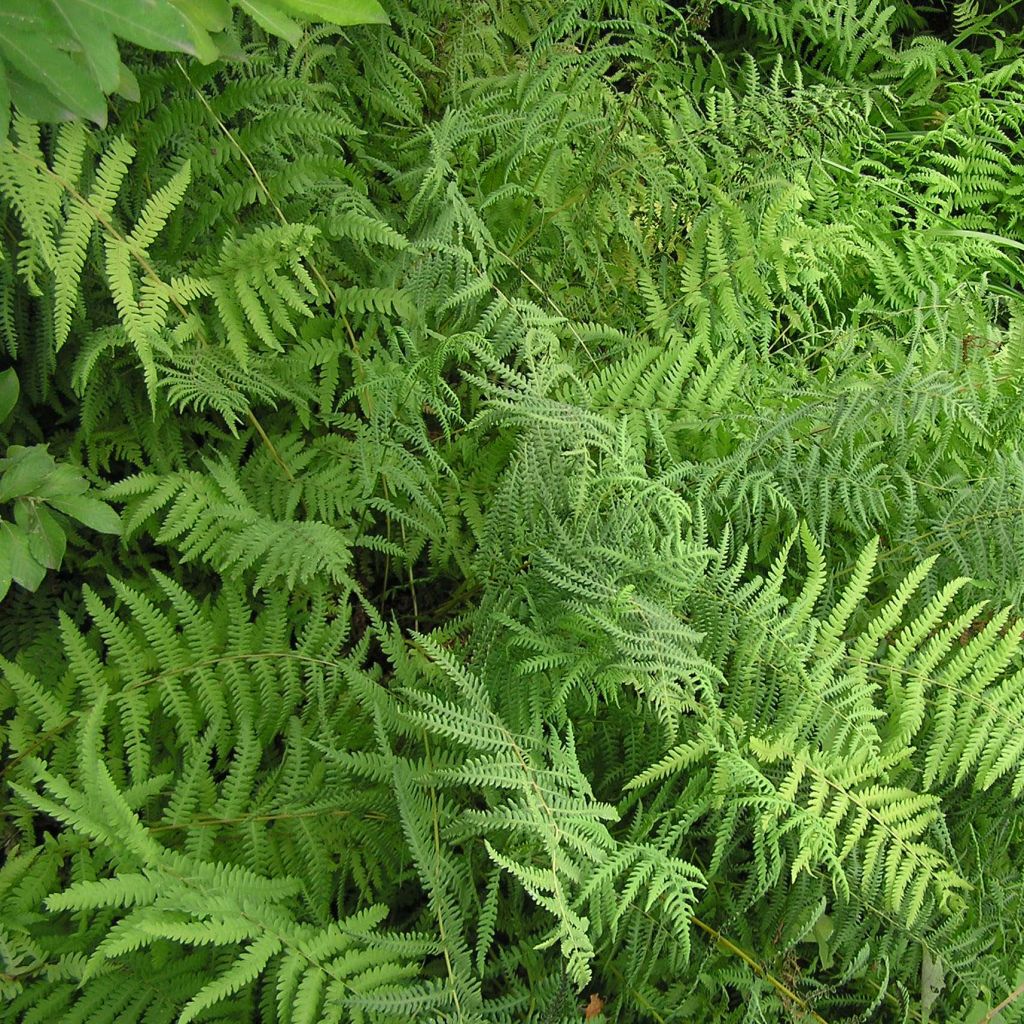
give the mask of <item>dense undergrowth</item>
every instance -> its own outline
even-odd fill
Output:
[[[557,1022],[596,1018],[617,1022],[1012,1021],[1024,1017],[1024,624],[1024,305],[1024,4],[986,0],[929,6],[902,0],[387,1],[390,25],[308,26],[282,41],[240,15],[208,62],[123,47],[139,98],[113,100],[105,127],[14,119],[0,151],[0,342],[10,368],[0,376],[0,590],[0,774],[0,1020],[25,1022]]]

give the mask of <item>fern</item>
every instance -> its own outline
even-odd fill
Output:
[[[34,10],[38,47],[0,73],[18,112],[0,140],[0,442],[0,747],[0,986],[3,1020],[288,1022],[663,1020],[979,1021],[1021,1017],[1023,731],[1021,474],[1021,14],[1014,4],[725,0],[720,3],[386,0],[387,25],[375,3],[181,1],[131,29],[143,42],[161,17],[184,27],[199,60],[116,49],[133,2],[80,36],[76,4]],[[60,122],[36,75],[46,59],[64,75],[64,108],[96,120]],[[7,18],[3,61],[26,29]]]

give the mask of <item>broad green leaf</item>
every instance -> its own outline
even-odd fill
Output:
[[[24,530],[12,523],[4,522],[0,524],[0,576],[10,575],[13,580],[29,590],[35,590],[45,577],[46,568],[32,557],[29,548],[28,538]]]
[[[307,17],[341,26],[364,24],[388,24],[390,19],[377,0],[281,0],[286,7]]]
[[[15,504],[15,523],[23,529],[28,538],[30,553],[35,560],[49,569],[59,569],[66,549],[66,534],[51,512],[43,504],[19,498]]]
[[[159,51],[178,51],[192,53],[194,49],[188,22],[180,11],[165,0],[62,0],[72,2],[90,16],[105,24],[116,35],[140,46]]]
[[[49,0],[61,22],[63,30],[80,45],[80,59],[99,88],[106,94],[114,91],[118,84],[120,60],[116,41],[112,33],[102,20],[97,18],[81,4],[80,0]]]
[[[99,532],[120,535],[121,531],[121,521],[116,511],[98,499],[83,495],[49,498],[49,504],[54,508],[77,520],[86,526]]]
[[[0,63],[0,141],[7,138],[10,120],[10,113],[11,97],[6,75],[2,63]]]
[[[140,98],[141,94],[139,85],[136,77],[132,71],[123,62],[120,66],[118,83],[115,91],[124,98],[132,102],[137,102]]]
[[[236,6],[252,17],[260,26],[270,33],[285,39],[293,45],[297,44],[302,35],[302,26],[275,7],[271,0],[236,0]]]
[[[32,120],[40,122],[59,122],[72,120],[82,117],[80,113],[53,97],[44,86],[22,74],[12,65],[8,65],[5,69],[12,104],[20,114]],[[105,120],[107,111],[105,104],[101,116]]]
[[[9,588],[12,577],[13,558],[13,541],[6,531],[10,524],[0,520],[0,599],[5,596]]]
[[[222,56],[219,49],[207,30],[186,11],[181,11],[189,25],[194,46],[194,56],[203,64],[211,64]]]
[[[55,46],[63,39],[61,21],[49,0],[4,0],[0,5],[0,34],[17,33],[48,38]]]
[[[74,466],[60,463],[55,468],[33,495],[48,500],[52,497],[62,497],[83,494],[88,490],[88,483]]]
[[[244,49],[241,45],[238,38],[233,32],[226,31],[211,36],[212,43],[216,47],[220,59],[232,61],[244,60],[246,55]]]
[[[936,228],[929,232],[940,237],[973,239],[977,239],[991,244],[995,246],[1007,246],[1024,252],[1024,243],[1008,236],[979,230]]]
[[[922,954],[921,971],[921,1019],[924,1024],[928,1024],[934,1006],[945,985],[944,970],[941,959],[937,956],[933,957],[928,947],[924,945]]]
[[[48,35],[10,31],[5,33],[0,20],[0,53],[10,64],[12,68],[40,87],[59,104],[78,116],[84,117],[102,125],[106,119],[106,99],[98,84],[93,80],[87,68],[56,47],[60,40]],[[17,92],[26,93],[25,89],[15,90],[12,83],[12,95],[20,109]]]
[[[819,960],[823,968],[827,969],[832,966],[833,958],[828,942],[834,931],[834,926],[832,920],[827,914],[823,913],[814,924],[813,935],[818,944],[819,954]]]
[[[231,18],[230,4],[226,0],[171,0],[185,17],[202,27],[206,32],[213,33],[221,32],[229,25]]]
[[[66,536],[64,530],[48,509],[40,505],[37,509],[37,514],[39,521],[39,533],[30,535],[30,548],[37,559],[49,568],[55,570],[60,568],[66,549]],[[39,554],[31,543],[38,538]]]
[[[8,457],[0,462],[0,502],[9,501],[17,497],[35,495],[46,479],[56,468],[56,464],[43,444],[27,448],[12,446],[8,451]]]
[[[9,369],[0,373],[0,423],[6,420],[16,405],[20,391],[19,381],[15,369]],[[0,97],[0,110],[7,109],[2,106],[2,97]]]

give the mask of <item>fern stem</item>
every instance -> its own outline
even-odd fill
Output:
[[[980,1024],[987,1024],[991,1021],[1004,1009],[1017,1000],[1020,996],[1024,995],[1024,983],[1022,983],[997,1005],[988,1011],[982,1020]]]
[[[234,134],[217,114],[206,97],[191,79],[181,61],[176,59],[176,64],[189,85],[219,129],[235,148],[251,173],[259,189],[283,226],[291,226],[279,205],[272,195],[261,174]],[[310,269],[327,294],[334,301],[334,294],[324,275],[312,259],[308,259]]]
[[[441,943],[453,1001],[460,1020],[464,1019],[456,981],[455,972],[448,945],[445,923],[445,916],[438,901],[437,914],[438,932]],[[442,850],[441,843],[439,815],[436,788],[431,786],[429,790],[431,803],[432,833],[435,856],[434,872],[436,885],[439,889],[441,885]],[[429,740],[424,730],[422,735],[428,770],[433,771]]]
[[[247,417],[274,459],[282,469],[290,483],[295,483],[296,479],[250,407],[246,407],[246,413]]]
[[[773,975],[750,954],[727,938],[720,932],[696,916],[692,916],[690,921],[713,938],[718,945],[730,953],[738,957],[756,973],[770,984],[786,999],[796,1004],[802,1011],[819,1024],[828,1024],[828,1022],[813,1010],[808,1003]]]
[[[149,826],[152,833],[245,824],[256,822],[262,823],[286,820],[297,820],[327,816],[338,817],[351,817],[354,812],[347,809],[335,808],[331,809],[318,808],[299,811],[288,811],[277,813],[251,814],[230,818],[198,818],[187,821],[158,824]],[[368,811],[360,817],[369,820],[384,822],[391,821],[389,817],[383,814]]]

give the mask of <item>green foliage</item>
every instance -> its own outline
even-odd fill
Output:
[[[71,465],[56,463],[44,444],[27,447],[12,445],[0,463],[0,502],[13,504],[13,522],[0,521],[0,595],[5,595],[12,580],[31,590],[37,588],[47,569],[59,569],[65,552],[66,538],[62,517],[68,517],[102,533],[121,534],[120,517],[107,503],[87,493],[90,485]]]
[[[71,464],[58,464],[43,445],[10,445],[6,458],[0,459],[0,503],[12,506],[13,520],[0,519],[0,600],[6,595],[12,582],[34,591],[42,581],[48,569],[59,570],[65,553],[67,540],[64,524],[69,518],[99,532],[121,534],[120,517],[108,504],[89,493],[89,484]],[[7,419],[17,404],[20,388],[15,370],[9,369],[0,374],[0,423]]]
[[[426,0],[172,0],[142,4],[50,0],[0,11],[0,56],[16,112],[0,136],[0,664],[0,1021],[24,1022],[566,1022],[591,1017],[626,1022],[946,1021],[961,1024],[1024,1020],[1024,543],[1022,211],[1024,18],[1017,3],[733,2]]]
[[[6,135],[11,103],[21,115],[37,120],[56,121],[83,118],[103,126],[107,119],[107,98],[112,92],[130,100],[139,99],[139,84],[132,70],[120,58],[119,41],[160,52],[190,54],[205,63],[241,55],[232,22],[232,10],[241,10],[268,33],[296,43],[302,37],[302,22],[311,19],[341,26],[387,22],[387,15],[376,0],[6,0],[0,15],[0,134]]]

